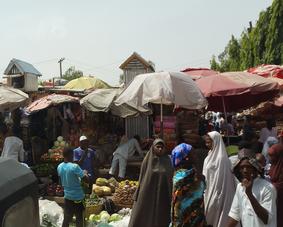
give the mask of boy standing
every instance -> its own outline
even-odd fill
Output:
[[[73,149],[66,148],[63,152],[64,162],[59,165],[57,169],[59,175],[61,180],[61,183],[64,188],[64,219],[62,227],[68,227],[74,214],[76,217],[76,227],[83,227],[83,212],[84,208],[83,204],[83,200],[85,196],[81,184],[81,180],[88,177],[87,175],[87,171],[83,171],[78,164],[73,163]]]

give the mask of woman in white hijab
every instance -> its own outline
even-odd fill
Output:
[[[227,225],[228,218],[228,214],[232,203],[236,188],[233,174],[231,168],[231,163],[226,152],[226,148],[221,136],[218,132],[214,131],[209,133],[206,138],[206,146],[210,149],[207,156],[204,161],[203,174],[206,179],[206,189],[204,197],[205,212],[207,224],[216,227],[222,227]]]

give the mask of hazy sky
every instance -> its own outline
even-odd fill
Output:
[[[0,47],[0,73],[2,75],[11,58],[17,58],[32,63],[43,75],[42,80],[59,75],[59,58],[63,57],[67,58],[63,63],[63,71],[73,65],[87,74],[94,75],[113,85],[118,84],[119,76],[122,72],[119,68],[120,64],[135,51],[146,59],[154,62],[157,70],[165,70],[178,71],[187,67],[208,67],[212,54],[218,55],[222,51],[233,33],[238,38],[244,28],[248,27],[249,20],[255,22],[260,12],[272,4],[272,0],[139,0],[9,0],[0,0],[0,26],[1,30]]]

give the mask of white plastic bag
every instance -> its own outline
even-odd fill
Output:
[[[57,227],[61,227],[63,222],[64,216],[63,210],[56,202],[47,200],[39,200],[39,208],[40,222],[40,226],[43,227],[48,226]]]
[[[124,216],[122,220],[114,222],[113,222],[108,223],[114,227],[128,227],[130,219],[130,216],[128,215],[126,216]]]

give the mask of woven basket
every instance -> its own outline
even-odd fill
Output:
[[[132,209],[133,205],[134,204],[125,204],[115,203],[116,206],[120,208],[128,208]]]
[[[99,214],[103,209],[103,205],[101,204],[97,204],[99,205],[94,205],[86,207],[85,210],[85,217],[88,218],[90,218],[88,217],[92,214]]]
[[[113,199],[114,204],[119,208],[131,208],[132,210],[133,204],[125,204],[119,203],[114,200]]]

